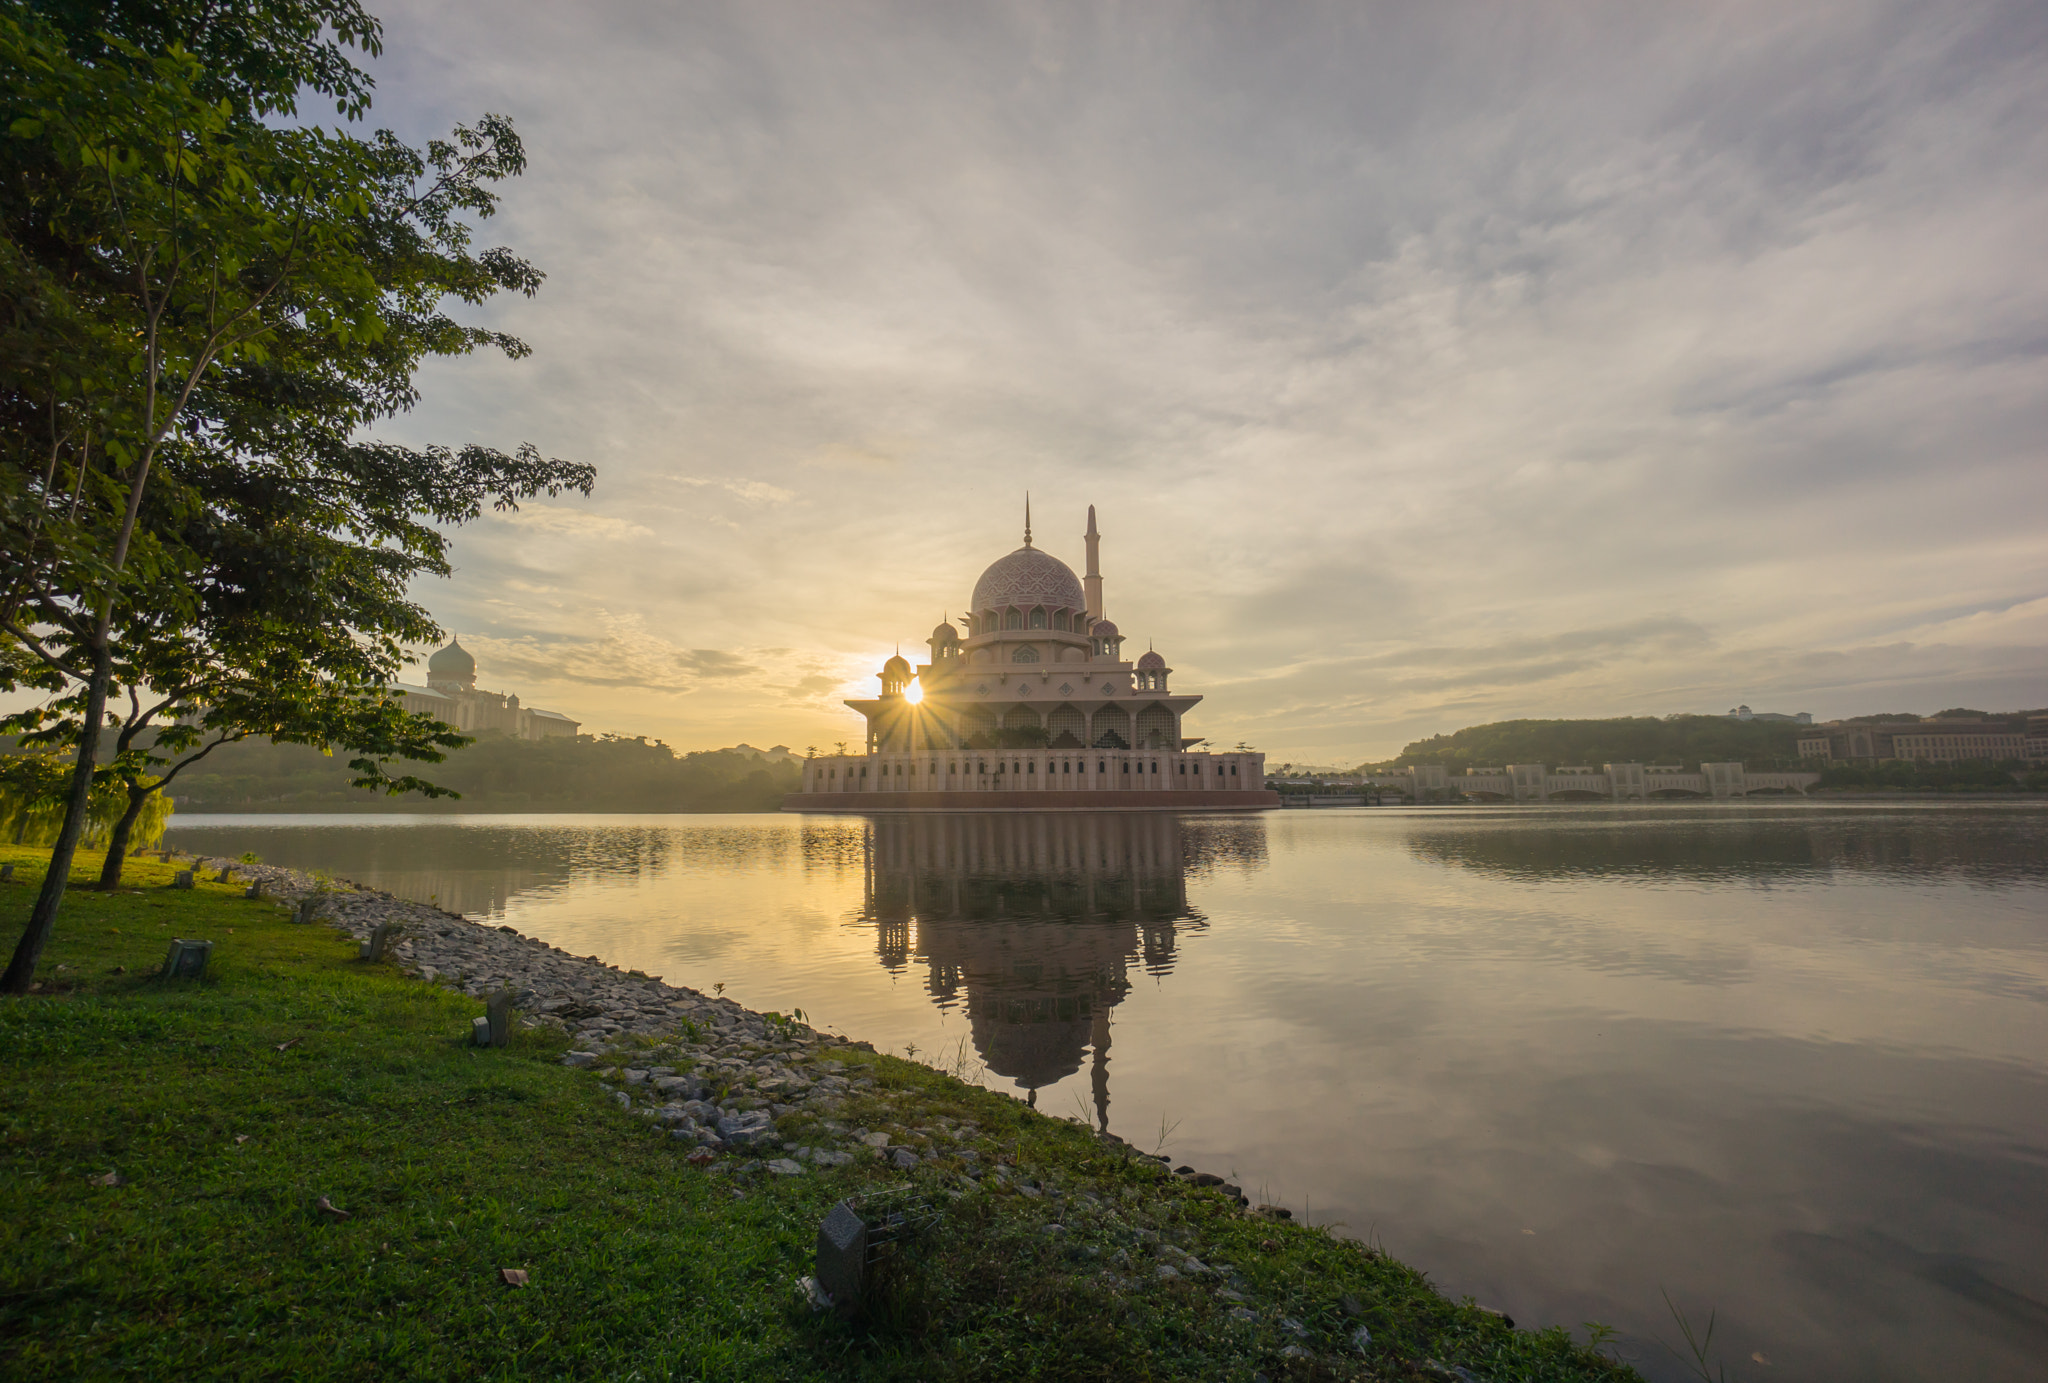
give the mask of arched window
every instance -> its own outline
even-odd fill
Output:
[[[1053,619],[1053,627],[1058,630],[1066,631],[1070,629],[1070,622],[1068,612],[1063,609],[1055,612]]]
[[[1012,654],[1014,663],[1036,663],[1040,661],[1040,655],[1035,647],[1028,645],[1021,645]]]
[[[1047,618],[1047,613],[1043,607],[1037,607],[1032,610],[1030,616],[1030,627],[1034,629],[1043,629],[1048,627]]]
[[[1022,611],[1013,607],[1006,612],[1003,619],[1003,628],[1008,629],[1020,629],[1024,627],[1024,617]]]

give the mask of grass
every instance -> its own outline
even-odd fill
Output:
[[[938,1228],[890,1263],[863,1318],[812,1315],[799,1296],[819,1219],[839,1196],[900,1181],[871,1165],[784,1179],[697,1168],[615,1103],[605,1082],[556,1063],[566,1040],[541,1029],[496,1052],[461,1045],[479,1003],[358,961],[350,939],[205,878],[190,892],[169,888],[173,867],[137,859],[117,895],[74,889],[44,963],[45,993],[0,1002],[0,1375],[28,1378],[556,1379],[993,1378],[1097,1379],[1442,1378],[1422,1361],[1463,1364],[1488,1381],[1634,1377],[1560,1332],[1512,1331],[1492,1315],[1438,1296],[1419,1273],[1325,1231],[1244,1216],[1218,1194],[1185,1187],[1080,1128],[923,1066],[863,1053],[877,1085],[836,1117],[878,1129],[952,1118],[979,1125],[985,1165],[1005,1158],[1047,1195],[973,1186],[942,1160],[913,1175],[944,1212]],[[1212,1286],[1154,1279],[1154,1242],[1181,1243],[1208,1262],[1235,1264],[1260,1322],[1233,1322]],[[0,847],[18,875],[0,890],[0,919],[18,929],[40,884],[41,852]],[[202,982],[154,978],[171,936],[208,937],[218,944]],[[1121,1256],[1125,1287],[1107,1286],[1102,1270]],[[1362,1322],[1373,1338],[1365,1354],[1345,1343]],[[506,1267],[527,1269],[530,1286],[501,1285]],[[338,1221],[315,1207],[321,1196],[350,1215]]]

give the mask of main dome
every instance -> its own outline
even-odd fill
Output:
[[[451,639],[451,643],[431,654],[427,666],[430,677],[445,680],[460,680],[473,677],[478,669],[474,659],[459,643],[459,639]]]
[[[1084,610],[1085,600],[1080,580],[1063,562],[1027,544],[989,565],[977,582],[972,595],[973,611],[1001,610],[1011,606],[1026,608],[1042,605],[1052,609]]]

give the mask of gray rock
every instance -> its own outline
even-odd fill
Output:
[[[649,1077],[649,1072],[643,1069],[629,1068],[624,1071],[625,1082],[629,1085],[637,1085],[645,1083]]]
[[[890,1160],[893,1166],[900,1170],[910,1170],[916,1168],[920,1163],[920,1159],[916,1153],[907,1147],[895,1147],[890,1155]]]
[[[849,1165],[854,1161],[854,1156],[850,1153],[838,1150],[823,1148],[809,1149],[809,1159],[815,1165],[837,1168]]]
[[[1369,1329],[1364,1325],[1360,1325],[1352,1333],[1350,1339],[1354,1347],[1362,1352],[1369,1350],[1372,1340]]]
[[[800,1175],[804,1170],[801,1164],[794,1160],[786,1158],[769,1160],[765,1165],[768,1171],[777,1175],[791,1176]]]
[[[1240,1305],[1231,1308],[1227,1314],[1230,1319],[1246,1323],[1256,1322],[1258,1318],[1257,1313],[1246,1306]]]
[[[1161,1264],[1155,1270],[1154,1276],[1161,1281],[1170,1281],[1179,1280],[1182,1275],[1176,1268],[1167,1264]]]
[[[564,1056],[561,1064],[571,1067],[580,1068],[588,1068],[594,1066],[599,1058],[598,1053],[590,1051],[572,1051]]]

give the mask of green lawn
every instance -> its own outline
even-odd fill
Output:
[[[601,1079],[556,1064],[565,1040],[542,1029],[497,1052],[461,1045],[479,1003],[355,960],[353,942],[324,926],[297,927],[277,903],[243,900],[238,884],[170,889],[173,867],[137,859],[118,895],[73,888],[43,968],[46,992],[1,1002],[0,1375],[23,1378],[896,1378],[1441,1378],[1423,1360],[1460,1363],[1485,1380],[1633,1378],[1559,1333],[1513,1332],[1492,1315],[1438,1298],[1412,1270],[1315,1229],[1251,1218],[1095,1140],[1084,1130],[910,1063],[869,1055],[878,1088],[839,1117],[877,1127],[943,1114],[977,1120],[994,1155],[1067,1199],[1065,1232],[1047,1230],[1059,1201],[973,1187],[942,1162],[915,1174],[944,1214],[938,1227],[896,1262],[862,1321],[810,1313],[793,1284],[808,1271],[817,1221],[840,1195],[887,1183],[879,1166],[779,1178],[697,1168],[615,1103]],[[1155,1280],[1156,1238],[1238,1268],[1257,1322],[1234,1321],[1212,1284]],[[40,882],[41,851],[0,848],[18,874],[0,893],[10,946]],[[154,978],[171,936],[208,937],[218,944],[203,982]],[[1108,1286],[1102,1268],[1121,1253],[1127,1287]],[[530,1286],[501,1285],[505,1267],[527,1269]],[[321,1196],[350,1215],[339,1221],[315,1208]],[[1373,1338],[1364,1354],[1351,1341],[1361,1322]]]

